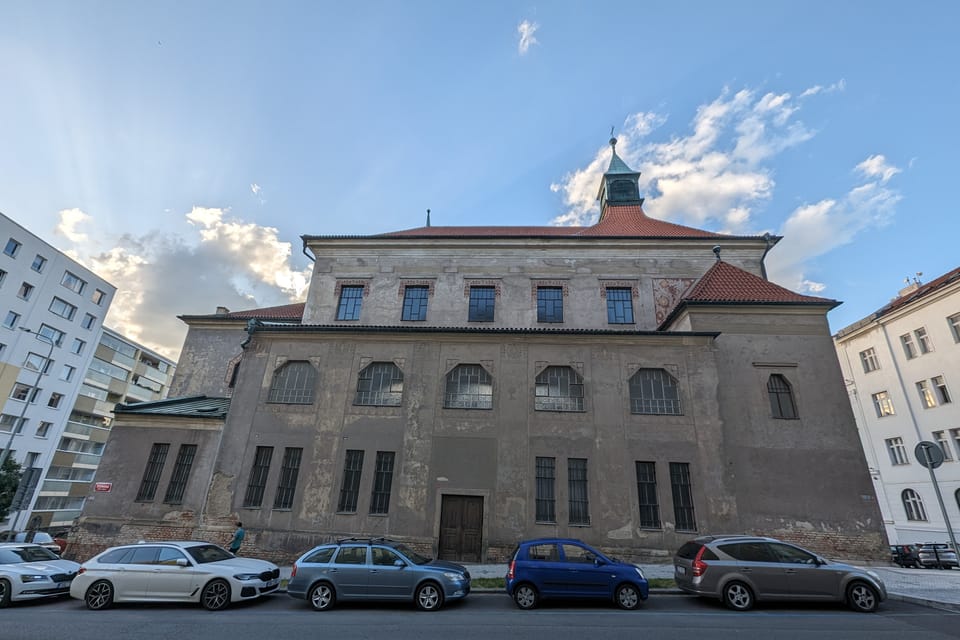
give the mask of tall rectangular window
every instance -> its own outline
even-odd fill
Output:
[[[940,404],[947,404],[952,401],[943,376],[935,376],[931,381],[936,391],[936,394]]]
[[[103,301],[106,297],[106,293],[102,290],[96,289],[91,299],[93,303],[99,306],[102,305]]]
[[[273,509],[288,509],[292,508],[302,456],[302,448],[285,448],[282,464],[280,478],[275,497]]]
[[[872,395],[873,404],[878,418],[890,415],[895,415],[894,406],[893,408],[892,400],[886,391],[882,391]]]
[[[911,334],[907,333],[900,336],[900,339],[906,358],[911,359],[917,357],[918,353]]]
[[[569,525],[590,525],[588,490],[587,459],[568,458],[569,518]]]
[[[9,238],[5,246],[4,253],[5,254],[10,257],[16,257],[22,245],[22,244],[13,238]]]
[[[950,429],[950,436],[955,448],[958,460],[960,457],[960,428]]]
[[[492,286],[471,286],[469,290],[470,294],[468,322],[493,322],[495,313],[495,299],[496,289]]]
[[[358,286],[348,285],[341,287],[337,315],[337,320],[359,320],[361,311],[364,286]]]
[[[391,451],[377,451],[374,479],[369,513],[374,514],[387,514],[389,510],[395,454]]]
[[[954,340],[956,343],[960,343],[960,313],[948,317],[947,320],[949,326]]]
[[[923,380],[915,383],[921,400],[922,406],[925,408],[932,408],[936,406],[936,404],[932,390],[929,384],[926,380]]]
[[[38,254],[37,254],[31,266],[31,269],[39,273],[42,273],[43,269],[47,262],[46,258]]]
[[[364,450],[347,450],[345,456],[344,472],[338,504],[337,511],[345,513],[356,513],[359,492],[359,486],[361,477],[364,454]]]
[[[257,508],[261,506],[273,453],[273,447],[263,446],[258,446],[256,449],[253,464],[244,499],[243,507],[248,508]]]
[[[639,504],[640,528],[660,529],[661,525],[655,466],[655,462],[635,461]]]
[[[634,321],[632,303],[632,288],[627,288],[611,287],[606,289],[608,323],[613,324],[632,324]]]
[[[906,448],[901,437],[892,438],[886,439],[885,442],[892,465],[904,465],[909,464]]]
[[[197,445],[191,444],[184,444],[180,446],[173,470],[166,492],[163,502],[167,504],[182,504],[184,494],[197,449]]]
[[[148,502],[154,499],[162,471],[169,448],[169,443],[154,443],[152,446],[138,492],[135,500],[139,502]]]
[[[697,530],[692,491],[689,463],[670,462],[671,485],[673,497],[674,514],[676,519],[676,531],[694,532]]]
[[[860,352],[860,357],[864,372],[868,373],[879,369],[879,363],[875,348],[870,348]]]
[[[937,431],[932,434],[935,440],[940,447],[946,461],[952,461],[953,457],[950,445],[950,441],[945,431]]]
[[[20,314],[10,311],[9,310],[3,322],[3,326],[7,328],[12,329],[16,328],[19,323],[20,318]]]
[[[537,287],[537,321],[548,323],[563,323],[563,287],[544,287]]]
[[[915,330],[914,334],[916,338],[920,353],[923,354],[929,353],[933,351],[932,342],[924,327],[922,327]]]
[[[555,487],[556,472],[555,467],[555,457],[536,457],[536,522],[556,523],[556,519],[555,502],[556,504]]]
[[[17,295],[24,300],[29,300],[35,288],[32,284],[23,281]]]
[[[429,286],[406,286],[404,289],[404,297],[402,313],[402,321],[422,321],[426,320],[429,292]]]
[[[81,324],[82,328],[89,330],[93,328],[96,322],[96,317],[91,314],[85,314]]]

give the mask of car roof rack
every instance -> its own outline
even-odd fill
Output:
[[[392,543],[396,541],[386,537],[380,536],[378,537],[355,537],[343,538],[336,540],[337,545],[349,542],[378,543]]]

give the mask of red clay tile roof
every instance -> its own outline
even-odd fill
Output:
[[[667,222],[648,217],[638,203],[634,205],[613,205],[606,208],[601,220],[591,226],[438,226],[421,227],[382,234],[373,236],[379,238],[412,237],[458,238],[463,237],[626,237],[649,238],[716,238],[731,237],[719,234]]]
[[[703,303],[792,303],[837,305],[837,301],[830,299],[804,295],[796,293],[737,267],[722,261],[717,261],[683,299],[682,302]]]
[[[302,302],[285,305],[232,312],[227,312],[223,317],[235,319],[249,319],[253,318],[258,319],[283,320],[302,320],[305,303]]]
[[[912,302],[928,295],[931,293],[960,279],[960,266],[928,283],[920,286],[914,291],[896,298],[876,312],[874,316],[881,316]]]

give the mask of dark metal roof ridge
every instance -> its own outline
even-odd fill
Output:
[[[231,398],[223,397],[214,397],[203,395],[196,396],[182,396],[154,401],[128,404],[119,403],[115,405],[113,413],[141,413],[145,410],[149,410],[201,402],[208,401],[219,404],[226,402],[228,406]],[[216,417],[212,413],[209,417]]]
[[[258,326],[255,331],[268,330],[286,332],[320,332],[343,333],[355,332],[370,333],[386,333],[390,332],[409,333],[475,333],[508,334],[605,335],[630,336],[673,336],[718,337],[720,332],[669,331],[560,328],[514,327],[414,326],[393,325],[288,325]]]

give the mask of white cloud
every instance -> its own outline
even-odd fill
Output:
[[[883,155],[878,154],[869,157],[865,160],[856,166],[856,170],[863,174],[866,178],[880,178],[882,182],[886,182],[892,177],[902,171],[898,168],[887,164],[886,159]]]
[[[831,93],[845,90],[846,84],[844,79],[840,79],[839,81],[825,87],[821,85],[816,85],[807,89],[801,93],[799,97],[803,98],[821,93]]]
[[[218,305],[237,310],[286,304],[304,299],[309,280],[310,267],[298,268],[293,264],[291,243],[280,241],[277,228],[261,226],[232,217],[223,209],[194,207],[186,216],[187,233],[153,231],[140,236],[126,234],[118,237],[96,227],[96,218],[76,209],[63,211],[59,228],[70,242],[63,250],[117,287],[118,291],[104,324],[131,338],[170,357],[177,357],[187,328],[176,316],[213,313]],[[79,232],[79,225],[91,228],[88,233]]]
[[[519,36],[518,51],[520,55],[525,55],[531,46],[539,43],[535,35],[540,26],[536,23],[525,20],[518,25],[517,29]]]
[[[253,195],[260,205],[266,204],[266,200],[263,194],[263,190],[261,186],[257,183],[251,183],[250,188]]]

